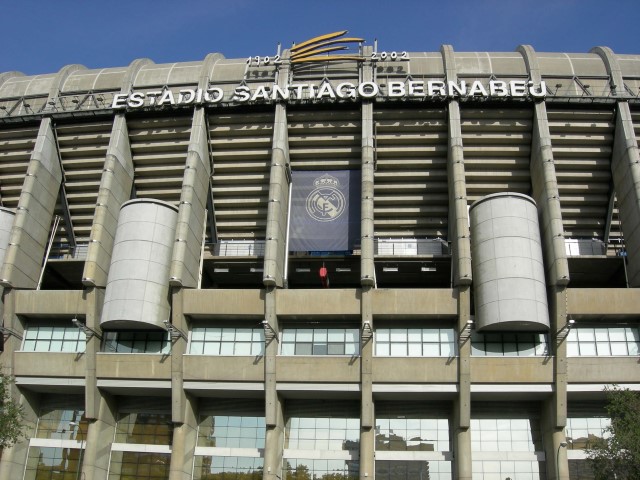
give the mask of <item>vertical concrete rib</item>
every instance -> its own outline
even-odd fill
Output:
[[[20,197],[14,222],[5,256],[5,261],[0,274],[0,283],[4,286],[27,289],[34,289],[37,284],[49,236],[52,219],[62,179],[62,174],[51,118],[44,118],[41,123],[34,150],[32,154]]]
[[[472,279],[469,223],[469,217],[467,204],[463,141],[462,140],[460,107],[457,99],[450,99],[448,106],[448,157],[447,164],[449,199],[449,215],[450,235],[452,246],[452,261],[454,294],[458,297],[458,330],[461,334],[467,331],[470,319],[471,284]],[[459,342],[458,395],[454,402],[454,416],[453,420],[454,434],[456,479],[470,480],[472,471],[470,429],[470,415],[471,403],[470,340],[463,343]],[[457,82],[456,62],[452,46],[442,45],[441,52],[447,81]]]
[[[365,99],[362,104],[362,130],[361,153],[361,285],[369,287],[375,285],[374,244],[374,153],[373,102]],[[363,82],[371,82],[373,78],[373,70],[374,66],[367,62],[363,65]],[[370,58],[374,49],[370,46],[365,46],[363,53],[365,58]]]
[[[98,194],[82,281],[85,286],[106,287],[107,279],[119,213],[122,203],[130,199],[134,176],[133,163],[126,120],[124,113],[119,113],[115,116],[106,156]],[[147,59],[138,59],[131,63],[125,75],[121,89],[122,94],[131,90],[135,76],[141,67],[152,62]]]
[[[112,442],[113,442],[116,423],[116,417],[117,409],[114,399],[107,392],[101,392],[99,400],[99,407],[97,419],[89,424],[83,459],[81,476],[83,480],[103,480],[107,479]]]
[[[289,186],[291,179],[289,174],[290,168],[286,104],[280,101],[275,108],[275,115],[273,135],[268,207],[267,216],[263,283],[266,286],[284,287],[284,268],[286,252],[287,222],[289,195],[288,197]],[[287,61],[290,52],[285,50],[283,57],[285,61],[280,69],[278,76],[278,84],[282,89],[286,90],[289,69]]]
[[[57,73],[56,77],[52,83],[49,91],[47,101],[43,113],[55,111],[55,106],[61,90],[68,76],[75,71],[85,69],[87,68],[81,65],[74,64],[72,65],[68,65],[64,67]]]
[[[539,217],[542,230],[541,235],[543,239],[546,275],[548,284],[553,286],[558,285],[567,285],[570,278],[564,240],[564,234],[559,193],[546,108],[545,102],[539,101],[534,104],[534,122],[533,126],[530,168],[533,197],[537,204]],[[520,45],[517,51],[523,56],[531,81],[536,85],[540,85],[542,79],[535,52],[530,45]]]
[[[453,280],[454,286],[463,285],[470,285],[472,280],[469,228],[469,221],[467,205],[463,144],[462,138],[460,109],[458,100],[454,98],[449,101],[448,107],[448,156],[447,169],[448,173],[450,225],[451,232]],[[455,59],[453,49],[450,45],[442,45],[441,50],[446,76],[446,80],[456,82],[457,78]]]
[[[627,257],[628,282],[630,287],[640,287],[640,155],[629,104],[626,97],[621,69],[613,52],[608,47],[597,47],[591,50],[601,57],[610,76],[612,94],[618,96],[616,119],[611,165],[614,186],[619,210]]]
[[[265,414],[266,432],[264,458],[264,479],[273,480],[281,478],[282,454],[282,446],[284,442],[284,425],[283,406],[277,392],[276,375],[276,359],[278,352],[279,336],[268,333],[280,331],[276,314],[276,307],[277,289],[273,287],[268,287],[265,291],[265,320],[272,330],[265,329],[265,355],[264,359],[265,369],[264,381],[265,401]]]
[[[211,165],[209,157],[208,135],[205,116],[205,109],[201,107],[196,107],[193,117],[190,142],[188,148],[179,207],[176,229],[176,236],[170,273],[170,282],[172,286],[191,288],[196,288],[198,284],[199,269],[206,215],[207,199],[209,192],[209,179],[211,175]]]

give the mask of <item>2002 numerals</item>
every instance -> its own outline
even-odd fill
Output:
[[[256,66],[258,67],[263,66],[274,65],[278,65],[282,64],[281,55],[276,55],[274,56],[255,56],[247,58],[246,63],[250,66]]]
[[[376,61],[380,60],[385,61],[392,60],[390,61],[403,60],[409,60],[409,55],[407,51],[398,52],[393,51],[389,52],[382,51],[384,52],[373,52],[371,56],[371,60]]]

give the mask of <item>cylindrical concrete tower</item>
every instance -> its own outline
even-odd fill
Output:
[[[475,202],[470,208],[472,260],[475,306],[476,330],[481,331],[544,331],[549,329],[549,319],[541,242],[536,204],[533,199],[525,195],[516,193],[499,193],[487,196]]]
[[[124,203],[119,216],[106,290],[101,322],[101,328],[120,329],[142,329],[155,327],[164,328],[163,321],[170,319],[169,287],[169,273],[175,235],[178,208],[163,201],[148,199],[136,199]]]

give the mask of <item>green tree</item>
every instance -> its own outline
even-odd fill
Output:
[[[606,428],[606,438],[596,440],[586,449],[596,480],[636,480],[640,478],[640,393],[616,387],[607,390],[607,398],[608,402],[606,409],[612,424]]]
[[[24,429],[23,420],[24,414],[23,407],[14,400],[12,394],[12,386],[13,380],[11,376],[4,374],[0,369],[0,449],[6,448],[11,446],[24,436]]]

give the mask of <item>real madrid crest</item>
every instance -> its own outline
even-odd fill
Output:
[[[341,216],[345,209],[346,201],[344,194],[340,190],[340,183],[338,179],[328,174],[324,174],[314,180],[313,185],[315,187],[308,196],[306,202],[306,209],[309,215],[315,219],[322,222],[329,222],[335,220]]]

